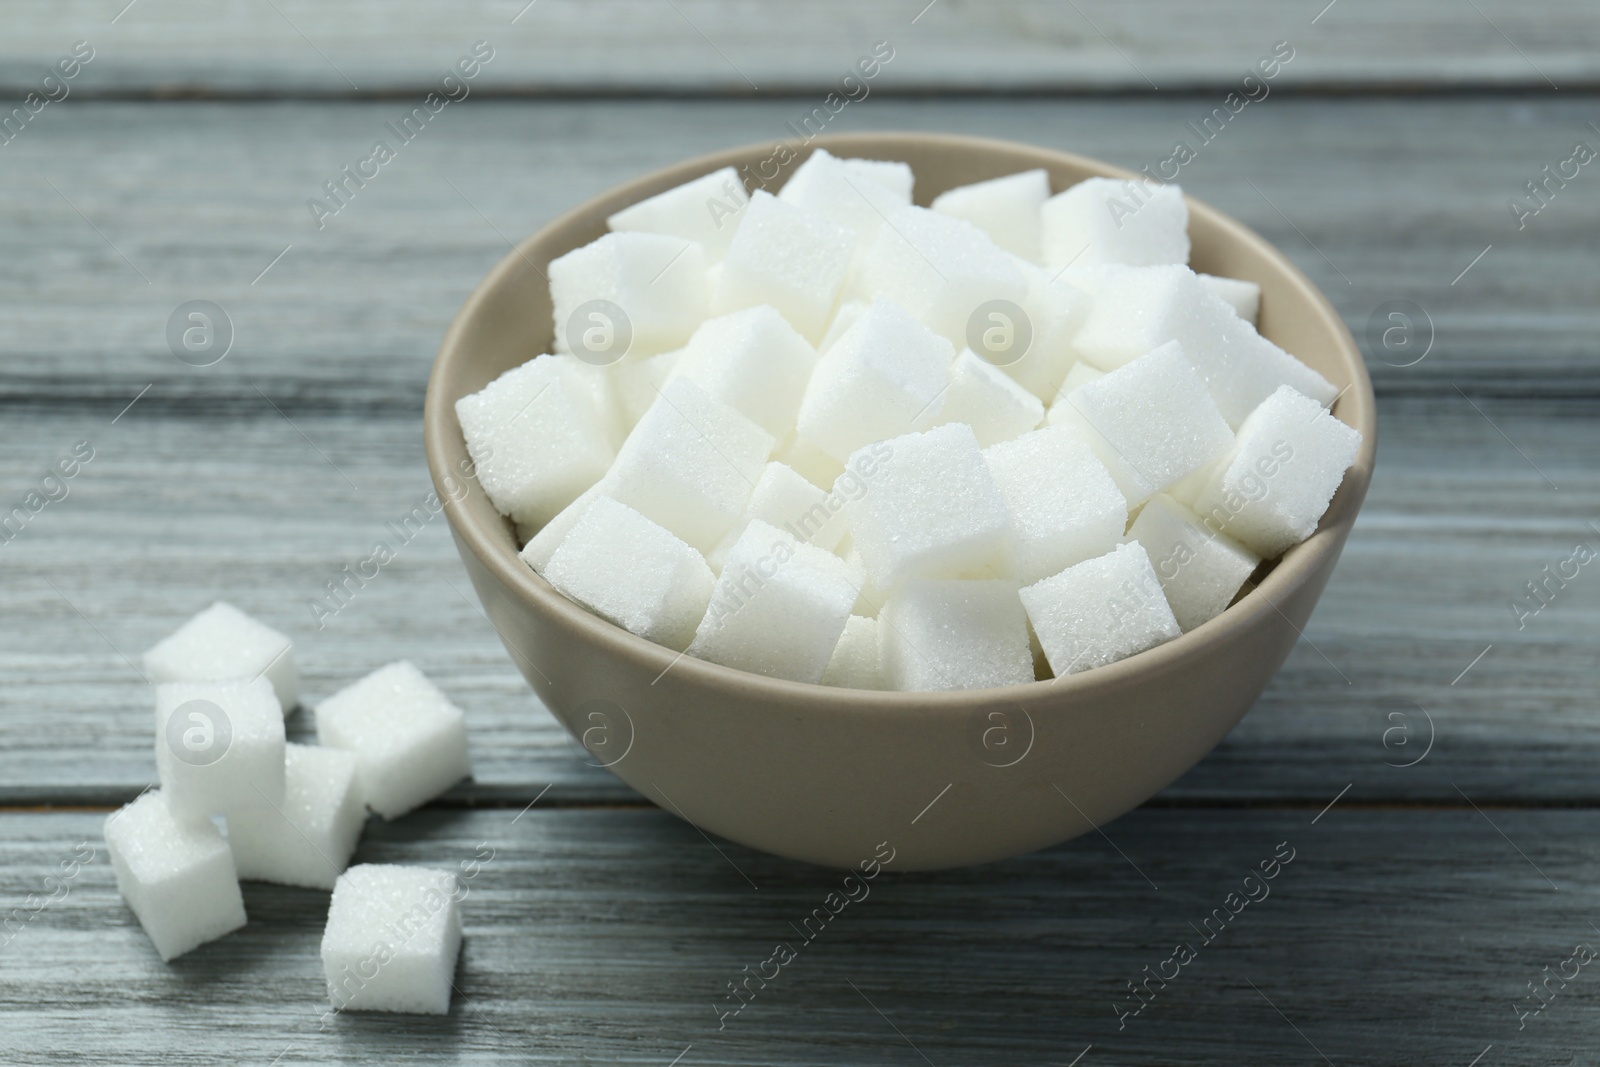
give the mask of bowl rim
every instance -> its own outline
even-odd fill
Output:
[[[659,678],[674,671],[679,685],[689,683],[745,700],[839,708],[869,705],[885,714],[925,714],[938,710],[968,711],[983,705],[1061,700],[1068,694],[1085,699],[1111,693],[1148,672],[1159,672],[1208,654],[1272,612],[1286,618],[1277,605],[1309,581],[1329,555],[1337,555],[1356,517],[1371,478],[1377,446],[1375,399],[1363,358],[1346,325],[1325,295],[1280,251],[1244,224],[1185,193],[1188,210],[1233,241],[1276,263],[1304,297],[1344,363],[1350,383],[1335,401],[1342,419],[1362,433],[1359,451],[1313,536],[1286,551],[1259,584],[1216,617],[1174,639],[1116,662],[1067,676],[986,689],[894,691],[862,690],[770,677],[692,657],[633,634],[562,595],[502,542],[502,530],[491,530],[448,492],[446,478],[454,478],[453,444],[466,455],[452,397],[444,396],[446,376],[472,357],[464,342],[483,306],[512,275],[540,261],[532,251],[553,232],[584,223],[716,169],[773,154],[783,142],[756,142],[694,157],[613,186],[566,211],[523,239],[476,285],[446,332],[430,374],[424,405],[424,441],[430,472],[457,539],[526,608],[539,612],[601,650]],[[1095,158],[1019,142],[949,134],[889,131],[819,135],[794,152],[796,163],[817,149],[891,159],[898,146],[1052,159],[1061,165],[1114,178],[1142,180],[1144,176]]]

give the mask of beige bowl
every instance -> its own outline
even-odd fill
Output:
[[[462,559],[488,614],[535,693],[600,762],[649,799],[709,832],[786,857],[841,867],[871,858],[882,842],[894,850],[894,869],[931,869],[986,862],[1048,846],[1107,823],[1152,796],[1203,758],[1250,708],[1294,645],[1335,565],[1367,489],[1375,456],[1375,400],[1358,349],[1331,305],[1286,258],[1241,224],[1192,199],[1189,203],[1194,269],[1261,284],[1261,332],[1345,389],[1334,413],[1363,434],[1362,448],[1315,536],[1288,552],[1254,589],[1216,619],[1162,646],[1114,664],[1063,679],[981,691],[876,693],[775,680],[683,656],[628,633],[563,597],[518,558],[514,532],[476,484],[446,511]],[[453,403],[550,346],[553,319],[543,269],[549,261],[604,234],[608,214],[724,165],[760,167],[776,146],[756,145],[694,159],[625,184],[572,210],[526,240],[474,291],[446,335],[430,380],[425,411],[426,454],[442,499],[467,456]],[[1035,167],[1046,168],[1056,191],[1090,176],[1133,176],[1096,160],[1008,142],[922,134],[863,134],[817,138],[812,144],[842,155],[907,161],[914,169],[919,204],[950,188]]]

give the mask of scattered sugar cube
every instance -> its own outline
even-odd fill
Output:
[[[320,950],[330,1001],[336,1010],[362,1010],[447,1015],[462,938],[460,901],[464,895],[453,872],[427,868],[381,864],[362,864],[342,873],[334,886]]]
[[[842,558],[799,540],[762,520],[753,520],[731,550],[687,654],[763,675],[813,683],[820,682],[856,600],[861,578]]]
[[[932,210],[964,220],[983,230],[997,245],[1030,262],[1038,263],[1042,255],[1040,232],[1040,209],[1050,194],[1047,171],[1034,169],[949,190],[933,199]]]
[[[285,736],[284,719],[272,688],[263,678],[217,682],[172,682],[155,686],[156,762],[164,793],[171,808],[184,815],[201,816],[282,804],[285,786],[284,767]]]
[[[832,552],[846,532],[841,500],[813,484],[788,465],[772,461],[763,471],[740,519],[706,559],[715,570],[721,570],[729,552],[752,520],[761,520],[786,531],[801,541]]]
[[[396,818],[437,796],[470,773],[464,714],[409,661],[398,661],[372,672],[321,703],[315,710],[319,744],[351,751],[356,756],[359,787],[366,804],[386,820]]]
[[[1188,263],[1190,251],[1187,207],[1180,187],[1143,180],[1089,178],[1045,201],[1039,212],[1044,264],[1054,269],[1110,263],[1140,266]]]
[[[1011,344],[1026,345],[1013,356],[988,352],[980,352],[1044,402],[1053,399],[1068,369],[1080,358],[1073,341],[1087,316],[1090,300],[1088,295],[1056,272],[1043,270],[1024,260],[1013,258],[1027,281],[1027,292],[1021,304],[1022,318]],[[994,318],[996,310],[988,311],[989,324],[1003,327],[1005,323]],[[976,339],[981,342],[988,338],[980,331]]]
[[[457,400],[456,412],[475,465],[476,477],[499,512],[528,527],[541,527],[604,474],[616,454],[615,427],[595,399],[591,380],[581,374],[573,357],[542,355],[505,373],[479,392]]]
[[[950,384],[940,407],[936,422],[940,424],[961,422],[971,426],[981,446],[985,447],[1020,436],[1037,427],[1044,418],[1044,406],[1039,399],[1000,369],[980,358],[969,349],[963,349],[953,364]]]
[[[1123,535],[1127,519],[1127,503],[1117,484],[1086,442],[1066,426],[1047,427],[985,449],[984,458],[1005,501],[1015,529],[1014,555],[1016,576],[1031,583],[1077,563],[1109,552]]]
[[[522,559],[537,572],[542,574],[558,546],[596,497],[610,495],[610,483],[604,478],[588,489],[546,524],[534,532],[519,553]]]
[[[1169,604],[1180,627],[1187,632],[1222,613],[1260,562],[1260,558],[1227,536],[1207,530],[1195,514],[1165,495],[1157,495],[1147,502],[1127,532],[1128,539],[1142,544],[1150,558]]]
[[[657,643],[680,650],[686,646],[705,611],[715,577],[700,552],[633,509],[603,495],[595,498],[557,547],[542,574],[560,592],[629,631]]]
[[[818,355],[811,345],[771,306],[759,305],[706,321],[694,332],[673,372],[688,377],[712,397],[736,409],[778,439],[794,431],[798,409]]]
[[[696,242],[704,249],[708,265],[720,261],[730,242],[749,197],[734,167],[726,166],[625,208],[606,219],[611,231],[636,231],[666,235]]]
[[[831,489],[837,478],[844,470],[843,463],[796,433],[791,435],[779,446],[774,455],[775,459],[789,466],[813,484],[825,490]]]
[[[949,380],[955,353],[952,345],[891,301],[875,301],[820,357],[801,404],[797,425],[801,436],[841,462],[861,447],[929,424],[937,417]]]
[[[1061,677],[1120,660],[1179,636],[1181,631],[1166,600],[1148,554],[1138,542],[1123,543],[1105,555],[1081,562],[1051,577],[1021,589],[1020,598],[1055,676]]]
[[[855,232],[817,212],[782,201],[760,190],[754,193],[730,245],[710,303],[713,315],[768,303],[775,308],[811,343],[821,338],[849,269],[856,243]]]
[[[654,401],[683,354],[684,349],[674,349],[637,360],[620,362],[610,367],[615,404],[623,432],[617,437],[620,441],[632,429]]]
[[[173,813],[161,791],[150,791],[108,816],[103,831],[119,890],[164,961],[172,959],[243,926],[247,920],[229,846],[211,820],[201,817],[188,817]]]
[[[705,253],[699,242],[656,233],[613,232],[548,263],[556,352],[582,356],[597,364],[609,364],[624,355],[639,357],[681,347],[707,313],[710,294]]]
[[[883,675],[888,688],[902,690],[947,690],[989,688],[1026,683],[1035,680],[1026,616],[1018,596],[1018,582],[1009,580],[943,581],[912,579],[904,583],[888,600],[879,617]]]
[[[1179,343],[1170,342],[1094,381],[1079,387],[1051,409],[1052,423],[1076,428],[1105,465],[1131,505],[1135,505],[1227,451],[1233,442],[1231,431]]]
[[[1278,389],[1242,422],[1234,450],[1218,467],[1208,485],[1197,495],[1194,508],[1208,528],[1228,535],[1265,558],[1273,558],[1312,535],[1360,447],[1361,434],[1337,419],[1315,401],[1285,386]]]
[[[876,618],[852,614],[848,619],[823,675],[822,685],[868,690],[882,690],[884,686],[880,667],[879,624]]]
[[[1257,283],[1200,273],[1196,276],[1206,288],[1229,304],[1241,318],[1253,325],[1258,322],[1261,290]]]
[[[285,766],[286,788],[283,802],[274,808],[259,808],[230,812],[227,818],[228,842],[239,878],[329,890],[349,863],[367,815],[356,777],[356,759],[349,751],[318,746],[287,744]]]
[[[890,590],[909,577],[958,578],[991,567],[1009,567],[1013,529],[1002,494],[988,468],[972,428],[958,422],[867,446],[849,460],[846,471],[861,474],[863,489],[852,494],[847,486],[839,486],[853,540],[871,578],[878,587]]]
[[[297,675],[291,639],[221,600],[195,615],[143,655],[144,672],[151,683],[224,681],[232,679],[264,677],[271,685],[284,714],[298,704]]]
[[[709,552],[738,519],[776,443],[774,437],[733,408],[712,397],[687,377],[673,376],[623,444],[607,478],[613,496],[702,552]]]

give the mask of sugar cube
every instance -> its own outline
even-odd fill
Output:
[[[1000,306],[985,308],[969,333],[968,341],[984,356],[1045,402],[1053,398],[1069,368],[1080,358],[1073,341],[1086,318],[1090,302],[1088,295],[1056,272],[1043,270],[1020,259],[1014,259],[1027,282],[1027,291],[1019,309]],[[998,341],[1008,348],[995,352],[989,342]]]
[[[219,601],[195,615],[143,655],[144,672],[151,683],[224,681],[231,679],[264,677],[271,685],[284,714],[298,705],[296,666],[290,639],[227,603]]]
[[[702,552],[710,551],[741,515],[748,498],[776,443],[775,438],[736,410],[710,396],[689,378],[674,376],[625,440],[607,477],[614,499],[631,507]]]
[[[951,345],[890,300],[875,301],[819,358],[797,415],[799,434],[841,462],[862,446],[929,424],[936,418],[949,381],[955,353]]]
[[[806,543],[761,520],[753,520],[731,550],[688,651],[689,655],[760,674],[811,683],[820,682],[856,600],[861,578],[841,557]]]
[[[163,960],[170,960],[245,925],[246,913],[228,844],[210,819],[175,814],[160,791],[149,791],[107,817],[103,830],[119,891],[129,905]]]
[[[781,200],[760,190],[754,193],[730,245],[711,300],[712,314],[721,314],[762,304],[772,304],[808,342],[821,338],[848,272],[857,240],[853,231],[817,212]]]
[[[589,379],[582,376],[573,357],[543,355],[510,370],[480,391],[457,400],[456,410],[479,481],[499,512],[533,529],[543,525],[604,474],[617,452],[611,419],[596,402]]]
[[[1045,201],[1039,211],[1044,264],[1054,269],[1110,263],[1140,266],[1188,263],[1190,249],[1187,206],[1178,185],[1160,185],[1146,179],[1089,178]]]
[[[819,488],[830,489],[844,469],[843,463],[796,433],[786,438],[775,451],[773,458],[789,466]]]
[[[1221,298],[1234,309],[1241,318],[1254,325],[1258,321],[1261,290],[1257,283],[1200,273],[1196,277],[1211,292]]]
[[[816,349],[819,353],[827,350],[855,321],[870,304],[864,300],[848,300],[841,303],[830,322],[822,340]]]
[[[460,902],[465,895],[454,873],[438,869],[384,864],[361,864],[342,873],[334,886],[320,950],[330,1001],[335,1009],[438,1014],[448,1013],[462,937]]]
[[[841,499],[816,486],[790,467],[780,462],[771,462],[762,472],[740,519],[707,558],[712,567],[720,571],[731,549],[751,521],[759,519],[788,532],[799,540],[829,551],[834,551],[846,530]]]
[[[656,233],[611,232],[548,263],[556,352],[576,355],[601,366],[627,355],[637,357],[681,347],[707,312],[709,299],[705,253],[699,242]]]
[[[248,808],[277,805],[284,799],[285,723],[273,690],[264,678],[218,682],[171,682],[155,686],[156,764],[165,795],[173,809],[186,815],[204,816]]]
[[[235,811],[227,816],[228,841],[239,878],[329,890],[349,863],[367,815],[356,777],[356,759],[348,750],[288,743],[285,754],[285,797],[279,806]]]
[[[1120,660],[1179,636],[1181,631],[1166,600],[1157,575],[1144,548],[1137,542],[1128,542],[1101,556],[1082,562],[1020,590],[1020,598],[1055,676],[1061,677]]]
[[[1055,401],[1059,403],[1062,397],[1081,386],[1104,377],[1106,372],[1099,369],[1086,362],[1080,361],[1072,365],[1063,379]]]
[[[794,431],[798,408],[818,355],[812,347],[771,305],[759,305],[706,321],[693,334],[673,372],[690,378],[710,396],[738,410],[777,439]]]
[[[868,690],[879,690],[884,688],[880,664],[879,637],[879,624],[876,618],[851,614],[831,656],[822,679],[823,685]]]
[[[1138,542],[1147,550],[1177,623],[1186,632],[1223,613],[1260,561],[1259,557],[1227,536],[1208,530],[1194,513],[1162,493],[1147,502],[1128,530],[1127,539]]]
[[[797,168],[777,195],[781,201],[816,212],[851,230],[859,242],[868,239],[882,226],[883,213],[911,203],[912,172],[905,164],[858,159],[841,159],[819,147]]]
[[[889,591],[908,577],[957,578],[991,567],[1009,567],[1013,529],[1002,494],[989,470],[972,428],[956,423],[866,446],[849,460],[847,473],[859,474],[863,487],[853,495],[840,485],[854,546],[874,583]]]
[[[875,181],[890,192],[900,205],[911,204],[914,182],[914,174],[910,166],[903,162],[852,157],[840,160],[845,170],[853,177],[865,178]],[[826,151],[818,148],[818,152]]]
[[[1053,425],[986,448],[983,456],[1005,501],[1015,529],[1014,566],[1016,576],[1031,583],[1068,567],[1111,550],[1122,536],[1127,518],[1127,502],[1109,472],[1081,438],[1067,427]]]
[[[914,579],[906,581],[889,599],[879,616],[883,676],[889,688],[901,690],[946,690],[988,688],[1027,683],[1035,680],[1026,616],[1018,596],[1018,582],[1009,580],[943,581]]]
[[[595,498],[557,547],[543,572],[547,581],[565,595],[629,631],[647,639],[681,651],[692,637],[709,601],[714,577],[701,554],[676,536],[629,507],[603,495]]]
[[[1286,386],[1279,388],[1242,422],[1234,450],[1219,464],[1207,486],[1198,493],[1193,507],[1208,528],[1228,535],[1265,558],[1273,558],[1312,535],[1360,447],[1361,434],[1337,419],[1315,401]]]
[[[1034,169],[948,190],[934,199],[931,205],[932,210],[969,222],[981,229],[1000,247],[1030,262],[1039,262],[1042,254],[1040,235],[1040,209],[1050,194],[1047,171]]]
[[[610,482],[603,477],[542,527],[533,532],[519,553],[522,559],[537,572],[542,573],[559,545],[596,497],[610,495]]]
[[[936,424],[961,422],[971,426],[981,446],[987,446],[1017,437],[1037,427],[1044,418],[1044,406],[1040,400],[1001,370],[973,353],[971,349],[963,349],[953,364],[950,384],[939,408]]]
[[[624,438],[653,402],[682,357],[684,349],[674,349],[637,360],[620,362],[610,367],[615,405],[623,430],[617,440]]]
[[[607,218],[608,227],[614,231],[638,231],[673,236],[698,243],[704,250],[708,265],[719,261],[725,253],[748,199],[748,194],[734,167],[728,165],[623,209]]]
[[[470,773],[464,714],[408,660],[381,667],[322,702],[316,709],[317,736],[320,744],[351,751],[356,758],[359,787],[367,806],[389,821],[434,798]]]

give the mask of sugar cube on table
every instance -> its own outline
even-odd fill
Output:
[[[1161,644],[1182,634],[1147,553],[1138,542],[1128,542],[1102,556],[1087,560],[1020,590],[1020,598],[1055,676],[1061,677],[1108,664]]]
[[[239,878],[329,890],[347,866],[367,816],[357,779],[355,755],[342,749],[290,743],[285,748],[285,798],[278,806],[235,811],[227,816],[228,842]]]
[[[605,618],[646,639],[681,651],[693,636],[710,597],[714,576],[701,554],[679,538],[631,508],[605,496],[595,497],[555,550],[542,574],[559,591]]]
[[[170,960],[242,926],[248,921],[228,844],[210,819],[175,814],[161,791],[149,791],[107,817],[103,830],[119,891],[129,905],[163,960]]]
[[[888,688],[902,690],[946,690],[988,688],[1027,683],[1035,679],[1026,616],[1014,580],[938,580],[909,579],[890,598],[878,616],[883,675]]]
[[[775,438],[735,409],[712,397],[687,377],[674,376],[624,442],[607,477],[612,498],[631,507],[703,553],[711,550],[742,514],[751,493],[776,444]]]
[[[499,512],[532,529],[542,526],[605,473],[616,453],[615,427],[572,357],[543,355],[506,372],[482,390],[456,401],[456,410],[479,482]]]
[[[847,471],[863,473],[864,491],[852,495],[840,489],[853,543],[874,583],[888,591],[909,577],[956,578],[989,568],[1009,568],[1013,528],[1004,500],[971,428],[958,422],[867,446],[847,463]]]
[[[930,424],[936,419],[948,385],[955,352],[950,343],[891,301],[881,300],[872,303],[820,357],[804,395],[798,415],[798,434],[841,462],[863,446]]]
[[[738,410],[779,440],[794,430],[799,405],[817,358],[816,351],[772,306],[759,305],[708,320],[695,330],[673,372],[691,379],[710,396]]]
[[[284,714],[298,704],[297,672],[290,639],[227,603],[219,601],[195,615],[143,655],[144,672],[150,683],[219,681],[243,678],[264,677],[271,685]]]
[[[934,199],[931,205],[932,210],[969,222],[984,231],[998,246],[1036,264],[1041,260],[1040,209],[1050,194],[1047,171],[1034,169],[947,190]]]
[[[1223,613],[1260,561],[1259,557],[1227,536],[1208,530],[1195,514],[1163,493],[1149,499],[1127,531],[1127,539],[1141,543],[1149,556],[1172,611],[1180,627],[1186,632]]]
[[[1047,427],[985,449],[983,456],[1005,501],[1014,527],[1014,572],[1025,582],[1037,581],[1068,566],[1110,551],[1123,535],[1127,519],[1127,502],[1117,484],[1086,442],[1066,426]]]
[[[447,1015],[462,937],[460,902],[464,895],[454,872],[422,867],[363,863],[342,873],[334,886],[320,950],[329,998],[335,1010],[381,1011]]]
[[[217,682],[172,682],[155,686],[156,764],[166,799],[174,810],[188,815],[201,816],[280,804],[284,797],[285,722],[272,688],[263,678]]]
[[[879,690],[885,688],[880,667],[879,626],[877,618],[851,614],[830,658],[822,679],[822,684],[837,687],[870,690]]]
[[[830,494],[809,481],[792,468],[780,462],[771,462],[763,471],[740,519],[706,559],[714,569],[721,570],[729,552],[751,521],[759,519],[788,532],[799,540],[829,551],[836,549],[846,530],[841,501],[835,497],[830,505]]]
[[[797,168],[777,195],[781,201],[818,213],[851,230],[859,243],[869,240],[883,224],[883,213],[911,204],[911,170],[906,164],[860,159],[841,159],[819,147]]]
[[[1044,201],[1039,213],[1044,265],[1054,269],[1110,263],[1140,266],[1188,263],[1190,249],[1187,206],[1179,186],[1157,184],[1149,180],[1089,178]]]
[[[1243,421],[1233,451],[1218,464],[1206,486],[1196,495],[1194,509],[1208,529],[1226,534],[1269,560],[1312,535],[1360,448],[1361,434],[1334,417],[1320,403],[1285,386],[1278,389]]]
[[[855,232],[819,213],[784,201],[758,189],[752,197],[727,252],[711,298],[711,312],[718,315],[766,303],[774,307],[810,342],[820,340],[849,270],[856,244]]]
[[[1020,385],[1002,370],[979,357],[970,349],[963,349],[953,364],[950,384],[939,408],[936,424],[964,423],[972,427],[980,445],[985,447],[1020,436],[1037,427],[1044,418],[1044,405],[1036,396]]]
[[[356,757],[358,785],[366,804],[386,820],[394,819],[444,792],[450,786],[470,774],[464,714],[409,661],[399,661],[375,670],[316,706],[316,725],[319,744],[351,751]]]
[[[718,262],[725,253],[749,196],[735,167],[726,166],[623,209],[607,218],[608,227],[614,231],[636,231],[667,235],[697,242],[704,250],[708,265]]]
[[[656,233],[613,232],[551,261],[548,265],[556,352],[578,356],[590,363],[606,366],[625,356],[639,357],[680,347],[707,313],[710,296],[705,253],[699,242]]]
[[[862,577],[839,556],[808,544],[761,520],[753,520],[730,552],[687,654],[762,675],[812,683],[820,682],[856,601]]]
[[[1258,321],[1261,290],[1257,283],[1201,273],[1196,276],[1206,288],[1229,304],[1242,319],[1254,325]]]
[[[1070,367],[1080,359],[1073,342],[1088,313],[1090,302],[1088,295],[1057,272],[1044,270],[1021,259],[1014,259],[1027,282],[1027,291],[1021,303],[1019,316],[1014,308],[992,307],[982,311],[978,328],[970,332],[969,341],[981,345],[979,353],[1045,402],[1053,398]],[[987,347],[992,339],[1010,347],[1004,351],[993,351]]]

